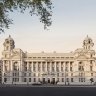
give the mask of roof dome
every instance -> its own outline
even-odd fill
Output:
[[[13,38],[12,39],[10,34],[9,37],[4,40],[10,40],[14,41]]]
[[[88,50],[92,48],[94,44],[92,39],[89,37],[88,38],[88,34],[87,37],[84,39],[83,44],[84,49],[88,49]]]
[[[86,36],[85,41],[93,40],[87,35],[87,38]]]

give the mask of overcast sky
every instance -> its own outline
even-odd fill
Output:
[[[53,6],[54,6],[52,19],[53,23],[51,27],[48,28],[51,30],[44,30],[43,28],[43,24],[39,22],[39,17],[33,16],[32,18],[27,12],[24,14],[18,13],[20,12],[15,12],[10,14],[10,19],[11,17],[14,21],[14,24],[10,26],[10,29],[6,30],[4,34],[0,34],[0,47],[1,45],[0,51],[4,50],[3,49],[3,45],[4,39],[8,37],[9,33],[11,35],[15,42],[16,48],[20,48],[24,51],[33,52],[39,52],[43,51],[47,52],[51,52],[55,51],[60,52],[68,52],[73,51],[78,48],[80,48],[82,47],[82,43],[84,39],[87,35],[92,38],[94,43],[96,44],[96,0],[53,0]],[[95,50],[96,48],[96,46],[95,45],[94,48]]]

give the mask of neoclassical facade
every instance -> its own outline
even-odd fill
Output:
[[[32,53],[24,52],[20,49],[19,48],[15,48],[15,43],[13,39],[12,39],[10,35],[9,37],[5,39],[3,46],[4,46],[4,49],[2,53],[3,68],[2,75],[2,83],[5,84],[31,84],[39,82],[45,82],[49,83],[56,82],[54,83],[59,82],[63,84],[71,84],[69,85],[76,84],[90,84],[96,82],[96,60],[95,51],[91,48],[93,48],[94,44],[91,38],[87,36],[85,39],[84,39],[82,48],[79,48],[74,51],[75,52],[65,53],[59,53],[55,52],[51,53],[47,53],[43,52],[39,53]]]

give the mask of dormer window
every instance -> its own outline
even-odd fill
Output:
[[[90,40],[88,43],[90,44]]]
[[[6,41],[7,44],[9,44],[9,41]]]

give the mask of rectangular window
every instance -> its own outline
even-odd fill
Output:
[[[66,78],[66,82],[69,82],[69,78]]]
[[[31,82],[31,78],[29,78],[29,82]]]
[[[62,73],[62,76],[64,76],[64,73]]]
[[[35,72],[36,71],[36,67],[33,67],[33,71]]]
[[[59,76],[59,73],[57,73],[57,76]]]
[[[36,82],[36,78],[34,78],[33,81]]]
[[[79,78],[79,82],[85,82],[85,78]]]
[[[90,71],[93,71],[93,68],[94,67],[90,66]]]
[[[59,78],[57,78],[58,83],[59,82]]]
[[[63,67],[61,67],[61,71],[63,71]]]
[[[29,76],[31,76],[31,73],[29,73]]]
[[[72,67],[70,67],[70,71],[72,71]]]
[[[40,78],[38,78],[38,82],[40,82]]]
[[[93,76],[93,73],[91,73],[91,76]]]
[[[67,68],[66,66],[65,71],[68,72],[68,67]]]
[[[42,67],[38,67],[38,71],[40,72],[41,68]]]
[[[35,78],[36,74],[36,73],[34,73],[33,75]]]
[[[73,79],[74,78],[71,78],[71,82],[74,82]]]
[[[62,78],[62,82],[64,82],[64,78]]]
[[[4,82],[7,82],[7,78],[4,78]]]
[[[27,81],[25,77],[24,80],[25,83]]]
[[[55,71],[53,66],[52,68],[52,72],[54,72]]]
[[[26,73],[24,73],[24,76],[26,76]]]
[[[59,72],[59,67],[56,67],[56,71]]]

